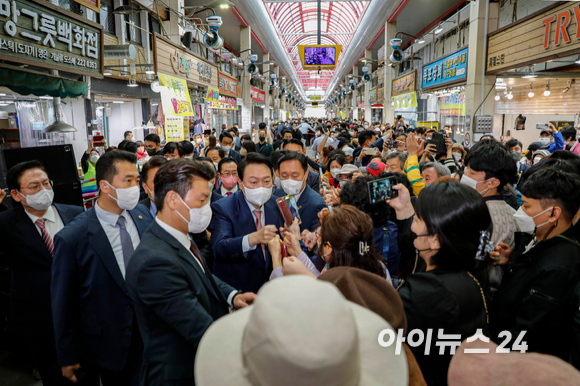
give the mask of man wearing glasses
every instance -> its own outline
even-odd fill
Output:
[[[51,270],[54,248],[53,236],[83,211],[82,207],[59,204],[53,204],[54,193],[52,189],[52,184],[42,164],[38,161],[26,161],[14,166],[8,171],[7,183],[12,199],[21,205],[0,214],[0,251],[9,260],[11,271],[10,307],[9,327],[11,333],[18,337],[17,341],[29,350],[30,357],[34,359],[37,368],[44,384],[62,384],[64,380],[57,362],[51,307]]]
[[[238,166],[236,162],[233,158],[228,157],[221,160],[218,165],[218,177],[220,181],[219,194],[224,197],[229,197],[234,193],[238,191]]]

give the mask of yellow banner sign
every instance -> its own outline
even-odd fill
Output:
[[[161,86],[165,87],[161,89],[161,96],[162,100],[163,112],[166,116],[177,116],[181,117],[186,116],[193,116],[194,114],[186,81],[182,79],[159,73],[158,74]]]
[[[208,87],[207,91],[206,100],[208,108],[219,108],[219,89],[211,87]]]
[[[172,116],[165,116],[165,133],[167,142],[178,142],[184,140],[184,126],[182,117]]]
[[[396,108],[417,107],[417,105],[416,92],[410,92],[412,93],[407,93],[396,96],[391,97],[391,108]]]
[[[312,101],[319,101],[321,100],[321,96],[319,95],[311,95],[310,97],[309,95],[309,100]]]

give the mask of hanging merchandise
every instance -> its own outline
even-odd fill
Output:
[[[525,117],[520,114],[516,119],[515,124],[515,130],[525,130],[525,127],[526,117]]]
[[[177,78],[164,74],[158,73],[161,86],[165,86],[161,90],[161,97],[163,104],[164,115],[170,115],[183,117],[184,116],[193,116],[194,113],[186,80]]]

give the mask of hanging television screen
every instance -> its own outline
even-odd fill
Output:
[[[299,45],[298,47],[302,62],[303,69],[307,70],[330,69],[335,69],[342,46],[338,45]]]

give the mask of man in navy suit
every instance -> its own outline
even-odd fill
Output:
[[[9,169],[7,176],[7,183],[12,199],[23,204],[0,214],[0,252],[9,260],[11,277],[9,320],[9,330],[26,349],[30,351],[30,356],[34,361],[44,385],[60,385],[66,383],[57,362],[50,300],[51,270],[53,259],[55,235],[83,211],[83,207],[59,204],[53,204],[53,192],[51,182],[42,164],[35,160],[20,163]]]
[[[306,153],[304,145],[300,140],[295,139],[291,139],[284,142],[282,146],[282,150],[294,151],[303,154],[306,158]],[[320,192],[320,178],[318,173],[312,170],[311,169],[309,173],[308,173],[306,182],[309,187],[315,192]]]
[[[272,193],[272,186],[274,180],[272,166],[269,160],[264,156],[258,153],[249,153],[244,161],[239,164],[238,171],[240,190],[228,198],[220,200],[212,205],[213,218],[211,228],[213,230],[211,240],[213,252],[216,259],[213,272],[218,278],[243,291],[256,292],[267,281],[272,270],[272,264],[267,245],[268,241],[275,237],[279,228],[283,226],[283,220]]]
[[[99,198],[95,206],[79,216],[56,235],[51,287],[52,297],[52,310],[58,359],[63,375],[75,383],[80,366],[84,374],[84,381],[98,386],[99,378],[103,385],[137,385],[141,366],[142,342],[138,331],[132,303],[125,282],[126,267],[146,230],[152,222],[152,216],[144,206],[138,205],[139,195],[139,174],[136,165],[137,155],[119,149],[102,155],[96,166],[96,178],[99,189]]]
[[[204,333],[213,321],[229,313],[228,306],[235,309],[242,308],[253,302],[256,294],[242,293],[211,274],[205,260],[188,234],[203,232],[210,223],[212,214],[208,198],[210,194],[208,182],[215,178],[214,167],[202,163],[177,160],[162,166],[155,178],[155,198],[158,214],[136,251],[127,268],[126,283],[135,305],[135,309],[144,344],[144,366],[141,372],[140,381],[141,386],[194,385],[193,371],[197,347]]]
[[[229,157],[233,158],[239,164],[241,161],[241,157],[240,153],[233,149],[232,147],[234,143],[234,139],[232,135],[228,132],[221,132],[219,139],[221,146],[225,153],[225,156],[221,158]]]
[[[288,195],[292,195],[295,197],[301,221],[300,228],[301,232],[307,230],[313,232],[321,225],[317,214],[326,207],[325,201],[320,194],[312,190],[306,183],[309,172],[306,158],[303,154],[292,151],[283,151],[284,155],[278,161],[278,166],[281,183],[281,188],[274,192],[275,196],[280,197]]]

